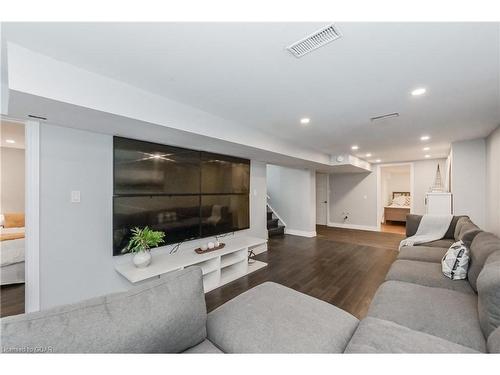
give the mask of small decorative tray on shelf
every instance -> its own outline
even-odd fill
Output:
[[[201,248],[196,248],[195,251],[198,254],[202,254],[210,252],[221,249],[225,247],[225,245],[224,243],[220,243],[219,246],[217,246],[211,249],[202,250]]]

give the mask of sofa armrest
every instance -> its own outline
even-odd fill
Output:
[[[422,215],[408,214],[406,217],[406,236],[409,237],[415,235],[419,225],[422,218]]]

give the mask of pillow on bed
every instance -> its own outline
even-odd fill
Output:
[[[405,204],[403,205],[407,206],[410,206],[411,204],[411,198],[408,194],[406,197],[405,195]]]
[[[392,204],[398,206],[404,206],[406,201],[405,197],[403,196],[398,196],[393,199]]]
[[[7,228],[20,227],[24,227],[25,225],[25,217],[24,213],[5,213],[4,216],[4,227]]]

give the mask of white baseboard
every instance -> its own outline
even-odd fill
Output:
[[[379,231],[379,230],[378,226],[372,226],[360,225],[344,223],[329,222],[327,225],[329,227],[334,227],[350,229],[362,230],[371,231]]]
[[[287,234],[305,237],[316,237],[316,231],[307,231],[297,230],[285,228],[285,234]]]

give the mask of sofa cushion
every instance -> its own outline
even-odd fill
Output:
[[[442,248],[423,246],[409,246],[401,248],[401,249],[397,258],[401,260],[412,260],[426,262],[436,263],[440,263],[447,250],[446,248]]]
[[[469,294],[474,294],[473,290],[470,286],[467,280],[453,280],[443,275],[441,263],[436,263],[406,260],[396,260],[391,267],[386,277],[386,280],[393,280],[406,282],[431,287],[448,289]]]
[[[481,229],[476,225],[469,219],[463,221],[463,223],[460,228],[458,236],[456,240],[457,241],[463,241],[466,246],[470,247],[471,244],[476,235],[481,232]]]
[[[343,353],[358,324],[358,319],[346,312],[330,304],[275,283],[267,282],[247,291],[221,306],[209,314],[207,324],[208,338],[225,353]]]
[[[500,353],[500,326],[499,328],[492,332],[488,338],[487,344],[488,352],[491,353]]]
[[[444,238],[449,239],[455,240],[455,233],[458,222],[460,219],[464,218],[468,219],[469,217],[465,215],[459,215],[457,216],[453,216],[452,220],[448,229],[444,237]]]
[[[456,222],[456,224],[454,230],[453,237],[455,241],[458,241],[459,235],[463,225],[467,222],[471,220],[470,219],[468,216],[460,216]]]
[[[477,353],[475,350],[443,339],[432,335],[414,330],[389,321],[369,317],[362,320],[344,352],[349,353]]]
[[[195,346],[190,348],[183,352],[183,353],[190,354],[223,354],[223,352],[213,344],[210,340],[206,339],[203,341]]]
[[[486,342],[479,324],[477,308],[477,297],[473,294],[468,294],[446,289],[428,287],[399,281],[386,281],[379,288],[369,309],[368,316],[391,321],[414,330],[430,334],[483,353],[486,349]]]
[[[443,248],[448,249],[454,242],[454,240],[448,239],[439,239],[441,240],[432,241],[417,245],[415,246],[423,246],[428,247]]]
[[[474,239],[470,247],[470,257],[468,273],[468,278],[472,287],[477,291],[476,282],[487,258],[494,252],[500,250],[500,239],[491,233],[485,232],[480,232]]]
[[[485,337],[488,337],[494,330],[500,326],[500,250],[491,254],[488,258],[477,280],[478,300],[478,310],[480,323]]]
[[[56,353],[128,353],[181,352],[203,341],[206,337],[206,309],[200,268],[191,268],[181,271],[177,271],[155,280],[132,288],[128,292],[117,293],[74,304],[39,312],[5,318],[1,320],[2,350],[7,351],[14,351],[18,348],[33,348],[38,347],[47,348]]]

